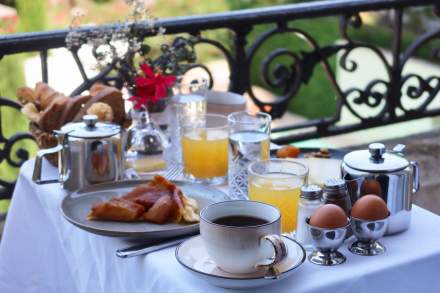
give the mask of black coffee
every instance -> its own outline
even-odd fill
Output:
[[[269,222],[265,220],[260,218],[249,216],[242,216],[238,215],[236,216],[227,216],[219,218],[213,221],[213,223],[221,225],[230,226],[242,227],[251,226],[255,226],[265,224]]]

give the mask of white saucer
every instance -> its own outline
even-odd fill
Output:
[[[210,258],[204,246],[201,235],[190,238],[176,248],[175,256],[179,263],[190,272],[196,276],[216,286],[231,289],[239,289],[252,288],[264,286],[274,283],[289,276],[305,261],[306,255],[304,248],[295,241],[287,237],[282,236],[288,250],[288,256],[280,263],[276,267],[282,273],[278,279],[264,279],[267,269],[261,269],[253,274],[238,275],[227,273],[218,268],[214,262]]]

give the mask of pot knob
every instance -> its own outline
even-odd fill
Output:
[[[373,143],[369,145],[369,150],[372,159],[381,159],[383,154],[386,152],[386,148],[384,144],[380,143]]]
[[[82,119],[83,119],[83,121],[86,125],[86,126],[90,128],[94,128],[95,127],[98,120],[98,117],[95,115],[84,115]]]

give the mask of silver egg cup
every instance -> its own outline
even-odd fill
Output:
[[[306,221],[311,238],[312,244],[315,248],[313,252],[308,256],[309,261],[317,265],[330,266],[341,264],[345,262],[346,258],[343,254],[338,251],[338,249],[343,243],[350,223],[348,218],[347,225],[343,227],[334,229],[319,228],[309,224],[309,218],[307,218]]]
[[[373,221],[368,221],[359,219],[352,217],[351,220],[351,227],[355,236],[356,236],[357,240],[348,247],[349,251],[355,254],[360,255],[367,256],[371,256],[383,254],[386,250],[385,246],[378,241],[385,233],[387,229],[389,215],[385,219]]]

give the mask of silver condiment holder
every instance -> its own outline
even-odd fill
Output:
[[[341,264],[345,262],[346,258],[343,254],[338,251],[338,249],[344,242],[347,231],[347,229],[350,225],[350,219],[347,219],[347,223],[344,227],[332,229],[322,228],[316,227],[309,224],[310,217],[306,219],[313,246],[316,248],[308,257],[309,261],[315,264],[325,266],[332,266]]]

